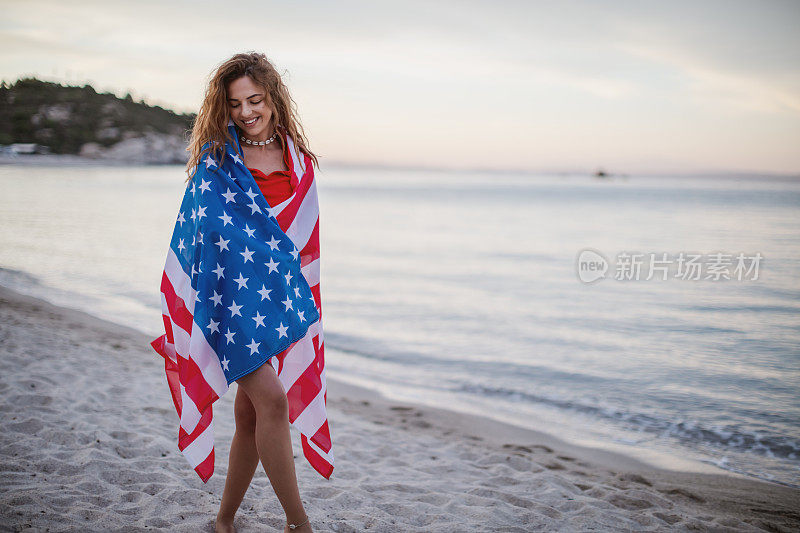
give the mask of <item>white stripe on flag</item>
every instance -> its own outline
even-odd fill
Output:
[[[298,179],[302,179],[304,172],[302,168],[301,168],[296,146],[290,136],[286,134],[287,145],[288,143],[289,150],[293,163],[295,174],[297,175]]]
[[[320,262],[319,257],[301,268],[301,271],[306,281],[311,288],[320,283]]]
[[[284,359],[282,369],[279,378],[287,392],[297,380],[315,360],[315,355],[312,338],[307,332],[304,337],[296,342]]]
[[[178,356],[173,343],[168,342],[165,337],[164,342],[163,349],[173,362],[177,364],[177,358]]]
[[[191,279],[182,268],[178,259],[171,247],[168,252],[165,268],[165,272],[176,294],[183,299],[186,306],[190,314],[194,315],[194,309],[196,292],[191,285]]]
[[[212,421],[204,431],[182,451],[183,454],[194,469],[196,467],[206,459],[213,449],[214,434]]]
[[[294,192],[289,198],[277,205],[273,207],[271,207],[270,212],[272,216],[276,217],[282,212],[285,207],[289,205],[294,197]]]
[[[180,384],[180,391],[182,403],[182,408],[180,416],[180,426],[189,434],[193,432],[201,418],[201,414],[193,400],[187,393],[183,384]]]
[[[317,206],[318,199],[315,185],[312,184],[305,196],[293,220],[286,233],[299,250],[302,250],[308,242],[319,217]]]
[[[218,358],[213,348],[209,345],[202,329],[193,319],[191,335],[173,323],[173,332],[177,329],[179,333],[174,333],[177,352],[186,358],[191,358],[199,368],[204,379],[220,398],[228,390],[227,382]],[[165,270],[170,281],[175,289],[177,296],[181,297],[189,308],[186,296],[191,298],[193,310],[196,291],[191,287],[189,277],[180,266],[174,253],[171,249]],[[182,287],[183,293],[177,291],[178,286]]]
[[[220,398],[227,391],[228,385],[217,354],[209,344],[202,329],[197,323],[193,321],[193,329],[191,337],[190,352],[191,358],[201,371],[203,378]]]
[[[178,355],[183,358],[186,359],[189,352],[189,348],[190,340],[189,333],[175,323],[175,322],[170,315],[170,322],[172,327],[175,350]]]
[[[294,421],[293,424],[308,436],[314,435],[324,423],[327,419],[324,398],[324,394],[327,389],[323,386],[319,393],[305,408],[297,417]]]

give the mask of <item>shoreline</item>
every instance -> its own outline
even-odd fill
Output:
[[[570,450],[573,454],[588,458],[601,460],[608,464],[624,468],[652,469],[658,471],[696,473],[731,476],[800,489],[800,487],[759,476],[723,468],[717,465],[694,458],[682,457],[676,452],[662,450],[658,451],[651,448],[633,448],[618,444],[601,442],[579,443],[567,439],[556,437],[556,432],[541,428],[541,422],[537,425],[521,425],[485,414],[478,414],[451,405],[446,409],[439,409],[430,403],[416,402],[403,398],[389,397],[376,388],[331,376],[330,371],[327,377],[328,381],[345,390],[351,395],[367,399],[378,398],[383,402],[391,402],[412,405],[417,408],[441,411],[440,419],[447,420],[455,416],[473,418],[481,421],[481,426],[486,427],[485,433],[507,435],[524,439],[526,435],[535,440],[548,443],[553,447]],[[30,297],[67,310],[86,314],[87,318],[105,321],[120,327],[129,328],[132,334],[137,334],[151,340],[160,333],[150,333],[100,315],[87,313],[79,306],[73,307],[62,298],[54,299],[43,293],[29,294],[26,290],[14,288],[7,285],[0,278],[0,290],[5,289],[16,293],[21,296]],[[338,349],[328,347],[330,357],[336,358]],[[38,281],[34,280],[35,286],[45,288]],[[23,271],[6,270],[18,274],[23,274]],[[0,273],[5,269],[0,266]]]
[[[39,154],[35,155],[27,154],[21,154],[16,156],[0,155],[0,166],[7,165],[11,166],[15,165],[20,166],[66,166],[70,167],[91,166],[134,166],[138,167],[153,166],[182,166],[186,163],[180,162],[167,163],[159,162],[150,162],[138,160],[130,160],[106,158],[92,158],[66,154]]]
[[[553,436],[476,415],[388,399],[380,393],[328,377],[328,405],[336,462],[331,481],[320,478],[302,457],[297,431],[291,428],[300,488],[316,531],[473,530],[526,531],[533,529],[613,529],[661,530],[701,528],[723,531],[761,530],[786,531],[800,527],[800,490],[727,472],[716,474],[664,470],[618,453],[568,444]],[[0,344],[6,370],[0,380],[4,398],[0,451],[3,490],[0,499],[1,525],[13,529],[67,526],[64,514],[74,514],[70,527],[104,530],[209,530],[221,494],[232,432],[233,390],[215,403],[216,472],[204,486],[177,449],[177,420],[158,355],[148,348],[150,339],[140,331],[0,287]],[[280,508],[260,465],[236,522],[241,532],[282,523]]]
[[[540,442],[559,449],[569,450],[573,454],[619,468],[636,469],[652,469],[657,471],[674,472],[701,473],[730,476],[756,480],[797,488],[783,483],[725,469],[693,459],[684,458],[650,450],[622,449],[618,446],[598,444],[578,444],[556,437],[554,433],[535,427],[526,427],[494,418],[488,415],[472,413],[454,408],[444,409],[429,404],[388,397],[376,389],[333,377],[329,373],[327,379],[329,386],[333,383],[335,389],[342,390],[344,395],[384,403],[398,403],[432,411],[439,420],[446,421],[456,418],[474,419],[483,428],[482,432],[493,436],[502,435],[506,438],[526,438]],[[149,334],[142,330],[89,313],[78,307],[68,307],[63,303],[52,302],[50,298],[40,295],[29,295],[5,285],[0,280],[0,291],[6,290],[14,293],[19,297],[30,298],[70,312],[82,313],[87,320],[98,320],[115,327],[127,328],[132,335],[140,335],[149,341],[160,334]],[[334,357],[338,349],[328,347],[328,352]],[[465,428],[470,425],[469,420],[462,420],[462,424]]]

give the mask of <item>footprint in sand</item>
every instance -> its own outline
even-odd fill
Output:
[[[699,503],[704,503],[705,499],[690,492],[684,489],[678,488],[672,489],[658,489],[661,493],[670,495],[674,495],[683,497]]]

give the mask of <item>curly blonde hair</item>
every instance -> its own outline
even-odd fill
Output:
[[[208,154],[219,163],[224,156],[224,145],[226,141],[236,150],[237,143],[231,138],[227,127],[230,117],[227,88],[231,82],[244,76],[249,76],[254,83],[265,90],[274,106],[273,110],[276,127],[291,138],[299,151],[308,155],[315,166],[319,168],[317,157],[308,147],[308,141],[298,117],[297,107],[281,77],[277,70],[264,54],[255,52],[237,54],[222,63],[210,77],[201,108],[194,122],[187,151],[191,154],[186,168],[188,176],[187,183],[194,175],[197,162]]]

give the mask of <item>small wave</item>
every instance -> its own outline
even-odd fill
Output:
[[[793,488],[800,488],[800,484],[793,483],[776,478],[775,476],[764,472],[755,472],[743,469],[733,465],[726,456],[718,459],[704,459],[702,462],[713,465],[723,470],[753,477],[766,481],[782,485]]]
[[[709,445],[724,449],[753,453],[766,457],[796,460],[800,459],[800,441],[786,436],[753,431],[729,425],[706,427],[696,421],[686,420],[672,420],[647,414],[583,403],[577,401],[560,399],[513,390],[476,385],[462,385],[459,390],[463,392],[485,396],[502,397],[512,400],[535,403],[577,412],[627,425],[634,430],[643,431],[663,437],[671,437],[688,443]]]
[[[728,306],[718,305],[716,306],[688,306],[683,309],[691,311],[697,311],[717,313],[777,313],[796,314],[800,311],[800,307],[787,305],[744,305]]]

